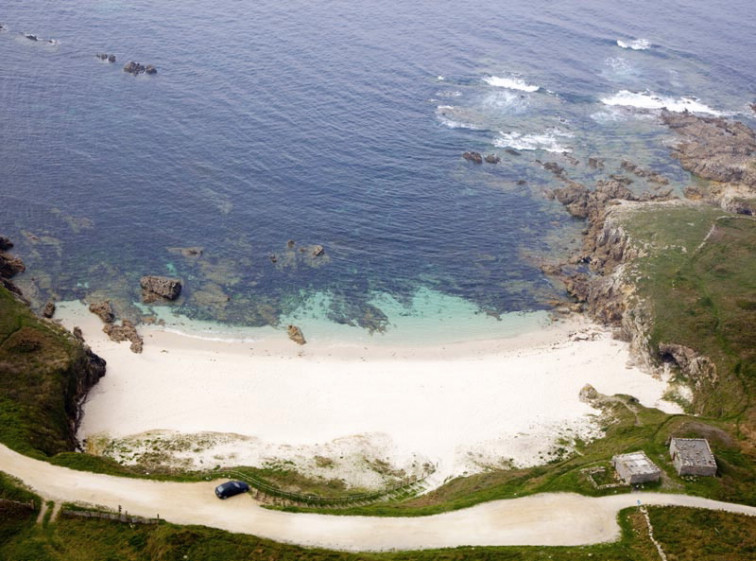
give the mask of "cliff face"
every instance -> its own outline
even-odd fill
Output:
[[[586,219],[581,252],[566,264],[559,265],[555,271],[564,283],[568,292],[582,305],[583,311],[603,324],[619,328],[624,326],[621,332],[625,338],[633,338],[631,327],[626,325],[626,313],[633,305],[634,286],[625,273],[626,264],[637,257],[638,251],[626,233],[621,218],[625,210],[643,202],[669,199],[669,193],[639,197],[631,192],[622,178],[615,177],[598,182],[594,191],[576,183],[554,191],[554,196],[574,217]]]
[[[75,450],[78,444],[75,437],[81,414],[81,404],[89,391],[105,373],[105,361],[96,355],[80,340],[56,324],[35,316],[8,277],[23,270],[22,262],[4,251],[11,248],[6,238],[0,238],[4,249],[0,251],[0,263],[14,263],[13,268],[4,267],[0,287],[0,441],[24,453],[51,455],[61,452]]]
[[[707,181],[685,190],[686,197],[698,202],[684,201],[657,202],[664,196],[635,195],[625,188],[621,175],[597,183],[593,190],[573,182],[553,192],[553,197],[561,202],[572,215],[586,220],[581,253],[564,264],[547,267],[547,272],[557,274],[585,312],[602,323],[615,327],[620,337],[631,342],[636,358],[651,367],[670,362],[687,378],[694,392],[694,411],[714,415],[736,414],[747,406],[750,385],[748,372],[754,372],[753,342],[746,335],[753,332],[748,310],[756,309],[756,295],[753,291],[754,241],[753,217],[756,206],[756,135],[741,123],[663,112],[662,119],[681,139],[671,153],[688,170]]]

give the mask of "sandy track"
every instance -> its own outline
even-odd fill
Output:
[[[592,498],[571,494],[543,494],[523,498],[490,502],[460,511],[419,518],[379,518],[287,513],[263,509],[247,495],[220,502],[214,495],[213,489],[217,482],[185,483],[160,482],[116,477],[75,471],[28,458],[0,445],[0,470],[19,478],[48,500],[86,503],[116,509],[120,506],[131,514],[162,518],[178,524],[198,524],[303,545],[355,551],[394,549],[404,550],[472,545],[581,545],[614,540],[620,536],[615,516],[619,510],[642,502],[647,505],[675,505],[723,510],[756,516],[756,508],[688,496],[645,493]]]

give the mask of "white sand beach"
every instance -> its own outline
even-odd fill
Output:
[[[255,341],[222,342],[177,334],[151,325],[140,328],[145,342],[143,354],[133,354],[126,343],[113,343],[101,330],[103,324],[80,303],[60,303],[57,316],[68,329],[79,325],[89,345],[108,362],[107,374],[90,393],[79,435],[94,451],[109,447],[108,454],[129,463],[147,450],[165,452],[184,465],[201,468],[284,463],[318,476],[344,479],[350,486],[377,487],[385,482],[386,472],[423,475],[430,465],[435,471],[426,484],[433,488],[449,477],[507,465],[525,466],[547,461],[556,450],[579,438],[595,438],[601,436],[600,412],[578,399],[579,390],[588,383],[604,394],[633,394],[642,404],[677,413],[679,406],[661,400],[668,384],[631,365],[627,344],[614,340],[609,332],[579,317],[561,320],[532,333],[488,341],[416,347],[312,340],[306,346],[297,346],[280,330]]]

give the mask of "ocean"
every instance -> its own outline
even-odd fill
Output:
[[[731,117],[753,126],[756,76],[756,5],[750,0],[625,1],[434,2],[254,1],[5,0],[0,11],[0,233],[13,239],[29,270],[18,281],[35,301],[110,298],[125,315],[143,313],[229,328],[304,323],[318,329],[351,326],[355,332],[425,334],[444,329],[451,338],[492,335],[515,324],[529,329],[565,293],[539,270],[542,260],[562,259],[577,247],[582,226],[545,195],[560,183],[542,164],[555,161],[574,180],[590,184],[620,169],[625,158],[665,176],[678,193],[691,179],[668,154],[672,135],[656,118],[661,107]],[[185,283],[181,300],[156,310],[140,307],[139,277],[148,274],[178,276]],[[134,76],[121,70],[131,60],[156,66],[158,74]],[[476,164],[461,157],[467,151],[496,155],[501,162]],[[116,54],[115,64],[98,59],[97,53]],[[587,164],[589,157],[602,160],[603,170]],[[635,190],[651,188],[636,177]]]

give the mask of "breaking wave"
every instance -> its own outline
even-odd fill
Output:
[[[560,131],[552,131],[541,134],[523,134],[517,131],[508,133],[500,132],[500,136],[494,140],[494,146],[501,148],[510,148],[518,150],[541,150],[549,152],[561,153],[571,151],[570,148],[560,143],[560,138],[572,138],[572,134]]]
[[[436,108],[436,115],[439,121],[445,126],[449,128],[456,129],[483,130],[483,127],[465,121],[461,119],[463,116],[463,110],[455,106],[447,105],[441,105]]]
[[[704,113],[721,117],[722,113],[702,103],[697,99],[690,97],[683,97],[677,98],[661,96],[650,91],[640,92],[633,92],[626,90],[622,90],[613,95],[605,97],[600,100],[604,105],[613,106],[621,106],[652,110],[665,108],[670,111],[677,112],[681,112],[688,111],[696,113]]]
[[[531,93],[540,90],[539,86],[529,84],[517,77],[504,77],[491,76],[483,78],[483,81],[492,86],[504,88]]]
[[[619,47],[624,49],[637,50],[647,50],[651,48],[651,43],[645,39],[640,38],[630,41],[625,41],[618,39],[616,42]]]

